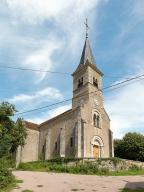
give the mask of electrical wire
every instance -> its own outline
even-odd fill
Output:
[[[8,66],[4,66],[0,65],[0,68],[14,70],[28,71],[36,72],[49,73],[57,74],[66,75],[71,75],[69,73],[63,72],[54,71],[46,70],[36,69],[26,68],[14,67]]]
[[[79,95],[73,98],[74,99],[78,98],[79,97],[83,97],[83,96],[95,93],[99,91],[104,91],[108,89],[110,89],[123,84],[134,80],[142,80],[141,76],[142,77],[144,77],[144,73],[143,75],[140,75],[126,80],[119,82],[115,84],[113,84],[103,88],[102,90],[98,90],[91,92],[87,94],[88,93],[81,95]],[[23,114],[28,113],[39,110],[53,106],[61,104],[72,100],[72,98],[71,98],[69,99],[68,99],[55,103],[41,107],[32,109],[30,110],[25,111],[16,113],[15,115],[19,115]]]
[[[34,72],[47,73],[57,74],[71,76],[71,73],[57,71],[45,70],[37,69],[27,68],[23,68],[12,66],[6,66],[0,65],[0,68],[5,69],[13,70],[28,71]],[[118,76],[104,75],[104,78],[114,78],[114,79],[118,78],[122,78],[122,76]],[[130,78],[126,78],[124,79],[128,79]]]

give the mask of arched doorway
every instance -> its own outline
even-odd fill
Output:
[[[91,141],[91,157],[95,158],[99,158],[102,157],[103,151],[103,145],[104,147],[102,139],[98,136],[94,136]]]
[[[96,145],[93,145],[93,157],[95,158],[99,158],[100,156],[100,146]]]

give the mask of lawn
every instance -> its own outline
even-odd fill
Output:
[[[122,192],[144,192],[144,189],[140,188],[136,189],[130,189],[126,188],[119,191]]]

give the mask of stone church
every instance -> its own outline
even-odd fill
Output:
[[[97,67],[90,45],[88,35],[86,38],[83,49],[79,64],[76,69],[72,74],[73,80],[73,91],[72,108],[69,110],[53,118],[46,121],[39,125],[32,123],[28,122],[24,122],[26,128],[28,133],[25,146],[18,149],[17,158],[20,162],[25,162],[38,160],[38,156],[42,156],[45,160],[57,157],[71,157],[94,158],[98,158],[102,157],[104,158],[113,156],[113,145],[112,132],[110,129],[110,120],[108,115],[105,110],[104,105],[102,91],[102,78],[103,74]]]

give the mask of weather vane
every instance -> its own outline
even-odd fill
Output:
[[[88,30],[90,29],[88,25],[88,19],[86,17],[86,22],[84,23],[86,27],[86,38],[88,38]]]

